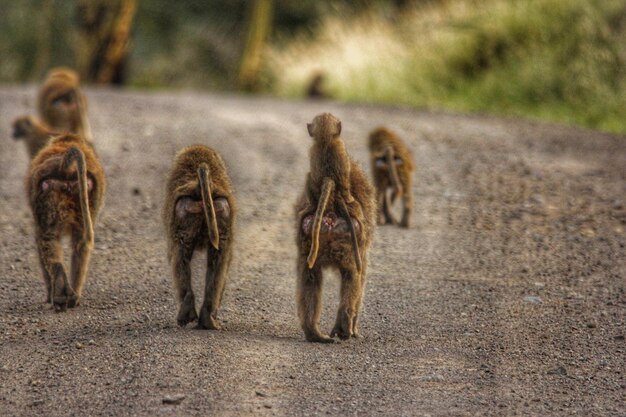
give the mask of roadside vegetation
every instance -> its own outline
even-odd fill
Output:
[[[459,0],[455,1],[429,3],[401,16],[382,19],[370,12],[351,20],[335,17],[327,18],[312,35],[306,35],[272,48],[269,55],[269,73],[272,78],[271,91],[283,96],[297,96],[302,94],[313,73],[318,72],[325,74],[326,87],[330,95],[340,100],[383,103],[529,117],[581,125],[608,131],[626,133],[626,4],[621,0],[530,0],[526,1],[488,0],[482,1]]]
[[[313,1],[251,0],[170,2],[165,0],[27,0],[0,3],[0,83],[38,82],[50,66],[66,65],[78,68],[86,82],[119,84],[142,89],[180,88],[200,90],[244,90],[288,97],[303,97],[312,78],[318,73],[324,74],[322,86],[331,97],[340,101],[377,103],[466,112],[481,112],[554,121],[626,134],[626,2],[619,0],[358,0]],[[102,14],[116,23],[126,4],[127,25],[94,25],[93,17]],[[120,44],[119,32],[129,38]],[[106,37],[107,49],[100,44]],[[112,56],[118,60],[106,62]]]

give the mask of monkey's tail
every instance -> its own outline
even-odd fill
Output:
[[[75,91],[76,97],[76,101],[81,125],[79,131],[78,131],[88,143],[93,143],[93,137],[92,132],[89,121],[86,111],[86,101],[82,93],[78,90]]]
[[[197,169],[197,173],[200,186],[204,212],[208,230],[209,239],[213,247],[217,250],[219,250],[219,233],[213,201],[211,194],[209,175],[210,172],[209,167],[206,163],[201,163]]]
[[[93,225],[91,215],[89,208],[89,201],[87,181],[87,173],[85,157],[82,151],[77,146],[72,146],[65,152],[62,164],[62,170],[67,170],[73,162],[77,162],[77,179],[79,191],[79,199],[81,212],[83,223],[83,236],[85,240],[91,244],[93,244],[94,238]]]
[[[316,261],[319,250],[319,237],[321,225],[328,201],[331,194],[335,188],[335,183],[330,177],[325,177],[323,183],[320,196],[316,210],[311,235],[311,246],[307,261],[309,269],[312,269]]]
[[[394,199],[402,193],[402,185],[399,179],[395,159],[395,153],[392,145],[388,145],[385,151],[385,156],[389,169],[393,191]]]
[[[362,263],[359,250],[357,237],[355,228],[344,200],[342,197],[337,196],[337,205],[339,209],[341,215],[346,221],[348,225],[350,231],[357,270],[361,273],[362,267]]]

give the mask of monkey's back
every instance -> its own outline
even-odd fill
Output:
[[[360,251],[365,265],[367,258],[366,254],[373,239],[376,222],[376,206],[374,196],[374,189],[363,170],[358,163],[350,158],[350,190],[355,202],[348,205],[349,214],[359,222],[358,238]],[[320,239],[320,250],[317,261],[322,266],[329,265],[348,264],[354,261],[352,244],[350,234],[347,230],[345,234],[335,236],[331,239]],[[300,255],[306,257],[311,247],[311,237],[304,234],[302,223],[306,216],[314,215],[318,202],[310,201],[306,191],[300,195],[295,206],[298,233],[296,239]],[[327,212],[332,211],[335,206],[335,192],[332,193],[327,205]],[[354,204],[360,204],[360,212],[354,208]]]
[[[351,175],[351,168],[353,163],[345,147],[344,141],[340,139],[322,144],[316,143],[311,147],[310,151],[311,171],[310,169],[311,181],[312,190],[313,195],[319,198],[321,192],[321,188],[325,177],[331,178],[335,183],[335,190],[339,192],[343,191],[345,178]]]
[[[403,164],[397,167],[398,176],[403,186],[407,188],[411,183],[411,176],[414,169],[414,164],[412,154],[410,150],[402,140],[394,133],[386,128],[382,127],[376,129],[370,133],[368,142],[371,160],[372,173],[376,187],[383,187],[389,185],[388,171],[377,168],[376,162],[384,155],[385,151],[388,146],[392,147],[396,158],[400,158]]]
[[[77,179],[77,168],[75,163],[63,171],[62,164],[65,154],[73,145],[81,150],[84,156],[88,180],[92,185],[89,195],[89,211],[94,220],[102,206],[106,187],[106,181],[102,167],[92,147],[86,144],[82,138],[73,134],[63,134],[52,139],[44,148],[39,151],[31,161],[28,175],[26,179],[26,188],[30,206],[38,220],[53,216],[60,215],[59,221],[67,226],[80,221],[80,206],[77,195],[70,195],[59,192],[52,192],[46,193],[42,188],[43,181],[48,179],[70,181]]]
[[[226,199],[229,205],[230,214],[226,227],[231,229],[237,209],[231,181],[228,175],[224,161],[216,151],[204,145],[191,145],[180,150],[175,157],[172,167],[167,177],[165,203],[163,209],[163,219],[170,236],[174,236],[177,232],[181,225],[176,215],[176,203],[182,197],[190,197],[200,200],[201,198],[197,170],[200,164],[205,163],[209,168],[210,176],[211,194],[216,198],[220,197]]]

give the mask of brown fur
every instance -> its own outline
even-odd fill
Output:
[[[377,193],[377,200],[379,208],[379,224],[398,224],[391,212],[391,206],[398,197],[402,197],[403,209],[402,217],[399,223],[401,227],[408,228],[410,224],[410,219],[413,205],[412,192],[412,176],[414,169],[414,165],[411,151],[399,137],[391,131],[381,127],[371,132],[369,136],[369,146],[371,157],[372,173]]]
[[[52,128],[59,131],[73,133],[81,135],[89,142],[92,142],[92,137],[91,128],[87,116],[87,104],[86,99],[81,90],[78,74],[70,68],[55,68],[50,70],[39,92],[38,99],[38,106],[40,115],[44,122]]]
[[[298,259],[297,264],[299,277],[297,296],[298,314],[307,341],[327,343],[332,342],[334,336],[344,339],[358,336],[358,317],[364,290],[368,253],[375,227],[375,213],[374,190],[360,167],[347,154],[339,136],[341,128],[340,121],[327,113],[322,118],[326,123],[313,123],[309,126],[309,132],[316,139],[311,149],[311,171],[307,176],[306,188],[296,205]],[[321,332],[319,326],[321,312],[322,270],[328,267],[338,269],[341,275],[341,299],[335,325],[329,337]],[[318,232],[318,252],[314,263],[309,267],[309,257],[316,240],[312,236]],[[340,168],[345,162],[338,154],[344,153],[349,169]],[[361,259],[360,269],[354,248],[355,242]],[[347,212],[346,217],[332,210],[342,211],[342,205]],[[328,150],[340,142],[340,150]],[[348,191],[352,202],[347,203],[345,197]],[[320,200],[326,200],[327,211]],[[347,176],[335,175],[347,171]]]
[[[89,260],[94,241],[93,224],[103,203],[106,184],[102,168],[92,148],[86,145],[83,138],[77,135],[65,134],[54,138],[32,159],[26,183],[30,206],[35,219],[36,238],[42,270],[48,293],[48,302],[52,302],[57,312],[79,304],[85,282]],[[63,262],[61,239],[65,235],[70,235],[73,249],[71,264],[71,283],[68,278]]]
[[[315,117],[312,123],[306,125],[309,135],[314,139],[314,143],[310,150],[310,161],[311,167],[306,186],[311,201],[319,201],[315,216],[311,250],[307,261],[310,269],[312,268],[316,260],[319,248],[319,230],[330,193],[334,192],[336,196],[335,201],[337,209],[350,228],[355,259],[358,269],[361,270],[361,260],[355,231],[349,219],[349,215],[346,204],[354,202],[354,200],[350,192],[350,170],[351,162],[343,141],[340,137],[341,129],[341,121],[329,113],[324,113]],[[321,198],[324,190],[324,198]]]
[[[231,182],[222,159],[217,152],[203,145],[194,145],[182,149],[176,156],[167,180],[163,217],[168,237],[168,257],[173,269],[173,276],[179,308],[177,316],[178,325],[183,326],[198,319],[198,327],[208,329],[221,329],[216,316],[221,303],[232,255],[233,228],[237,210]],[[195,298],[191,284],[191,271],[190,264],[194,251],[207,248],[208,253],[204,300],[198,317],[195,306]]]
[[[325,99],[330,98],[329,94],[328,94],[323,87],[324,79],[324,75],[318,72],[314,73],[306,92],[307,97],[313,99]]]
[[[29,153],[31,159],[43,148],[49,143],[52,136],[58,135],[59,134],[33,116],[27,115],[15,119],[13,123],[13,133],[12,135],[15,140],[23,140]]]

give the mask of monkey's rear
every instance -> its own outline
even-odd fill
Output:
[[[177,318],[178,324],[182,326],[197,319],[199,328],[220,329],[217,317],[232,256],[233,230],[236,208],[231,182],[222,159],[214,150],[202,145],[195,145],[183,149],[176,155],[167,180],[163,217],[167,233],[168,243],[168,258],[172,266],[176,294],[179,307]],[[191,284],[191,260],[195,250],[207,249],[207,265],[204,300],[198,317],[195,306],[195,297]]]
[[[403,208],[402,217],[399,223],[401,227],[409,228],[413,203],[412,196],[412,176],[414,168],[413,160],[410,150],[402,140],[393,132],[385,128],[377,128],[370,133],[368,140],[371,160],[372,174],[377,192],[377,201],[379,209],[379,224],[398,224],[391,211],[391,207],[399,196],[402,200]]]
[[[82,137],[68,134],[56,137],[36,155],[31,162],[26,184],[31,209],[35,218],[36,238],[41,265],[47,289],[47,300],[53,303],[55,309],[60,310],[78,305],[86,279],[87,270],[94,239],[93,224],[103,203],[106,184],[102,168],[91,147],[86,145]],[[72,243],[71,280],[68,279],[66,269],[64,265],[61,238],[69,234]]]

